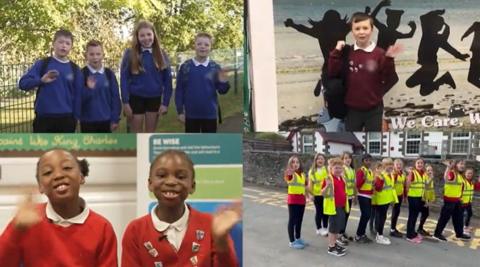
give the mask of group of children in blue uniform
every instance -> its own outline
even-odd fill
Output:
[[[172,71],[167,53],[162,49],[153,24],[146,21],[139,21],[135,27],[132,38],[131,47],[126,49],[122,59],[120,71],[120,91],[115,73],[103,66],[104,52],[100,41],[92,40],[87,43],[85,53],[87,64],[82,70],[73,62],[69,60],[68,56],[73,46],[73,34],[66,30],[59,30],[54,34],[52,56],[37,61],[19,81],[19,88],[26,91],[37,88],[34,106],[35,116],[33,123],[33,133],[64,133],[75,132],[79,121],[81,132],[112,132],[118,128],[122,107],[132,132],[155,132],[159,117],[167,113],[169,103],[173,92],[172,85]],[[209,57],[213,42],[213,37],[206,33],[198,33],[195,38],[195,57],[183,63],[180,67],[176,79],[175,102],[179,121],[185,124],[185,132],[217,132],[218,94],[225,94],[229,91],[228,73]]]

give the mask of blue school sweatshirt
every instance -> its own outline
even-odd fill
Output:
[[[147,50],[141,52],[141,64],[145,71],[140,71],[139,74],[132,74],[130,70],[130,57],[131,49],[127,49],[123,56],[121,66],[121,77],[120,82],[122,101],[124,104],[129,102],[129,96],[132,95],[143,97],[157,97],[162,96],[162,105],[168,106],[172,93],[172,79],[171,68],[165,53],[164,54],[164,59],[166,62],[167,66],[163,71],[156,68],[153,58],[153,54]]]
[[[185,114],[185,117],[191,119],[217,119],[218,115],[218,107],[217,92],[221,94],[226,94],[230,87],[229,82],[220,82],[218,79],[218,73],[220,69],[219,65],[210,60],[207,66],[201,65],[196,66],[192,58],[183,63],[180,68],[177,75],[177,81],[175,93],[175,101],[178,114]],[[184,68],[188,68],[186,72]]]
[[[79,68],[76,69],[77,74],[73,75],[71,62],[63,63],[52,57],[47,66],[45,73],[51,70],[57,70],[60,74],[55,80],[49,83],[45,83],[41,82],[40,70],[43,60],[36,61],[26,74],[23,75],[19,81],[19,89],[27,91],[39,87],[36,98],[34,109],[37,116],[64,116],[73,115],[75,119],[79,120],[81,112],[81,96],[83,85],[83,76]]]
[[[114,73],[112,72],[111,82],[109,81],[104,68],[92,74],[92,69],[88,68],[89,77],[93,76],[96,82],[93,89],[88,88],[85,83],[84,85],[82,95],[82,113],[80,121],[85,122],[94,122],[109,121],[112,123],[118,123],[120,119],[121,105],[118,84]]]

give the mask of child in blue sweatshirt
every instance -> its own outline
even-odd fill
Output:
[[[175,96],[175,101],[179,120],[185,124],[185,132],[192,133],[204,133],[217,131],[218,105],[217,92],[221,94],[226,94],[230,87],[228,79],[227,71],[222,69],[217,63],[209,59],[212,43],[212,36],[206,33],[198,33],[195,38],[195,50],[196,56],[182,64],[178,72],[177,77]]]
[[[71,32],[66,30],[61,29],[55,33],[53,43],[53,55],[35,62],[32,68],[29,69],[27,73],[22,76],[19,82],[19,89],[27,91],[37,88],[36,97],[34,105],[35,114],[35,118],[33,122],[33,133],[61,133],[75,132],[76,122],[79,118],[81,113],[81,96],[83,85],[82,73],[77,65],[68,59],[68,55],[73,46],[73,36]]]
[[[118,85],[115,75],[112,70],[103,67],[102,63],[104,56],[102,44],[96,40],[90,40],[86,46],[86,52],[87,66],[82,69],[82,71],[85,81],[82,98],[81,131],[84,133],[110,133],[118,128],[118,124],[120,119],[121,104]]]
[[[172,81],[171,68],[166,53],[162,50],[153,24],[146,21],[139,21],[134,30],[131,47],[126,50],[123,57],[121,67],[121,77],[120,81],[122,100],[124,107],[124,112],[130,122],[131,132],[154,132],[160,115],[166,114],[171,96],[172,92]],[[145,119],[145,127],[142,126]]]

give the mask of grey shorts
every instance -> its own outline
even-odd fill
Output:
[[[336,215],[329,215],[329,225],[328,223],[329,230],[328,228],[329,233],[335,234],[339,234],[343,229],[345,225],[345,220],[346,216],[344,207],[340,208],[336,207]]]

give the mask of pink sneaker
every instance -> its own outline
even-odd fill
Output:
[[[421,243],[421,239],[417,236],[417,237],[410,239],[411,238],[407,238],[407,242],[408,241],[415,244],[419,244]]]
[[[418,238],[421,242],[423,240],[423,236],[419,234],[417,234],[416,238]]]

